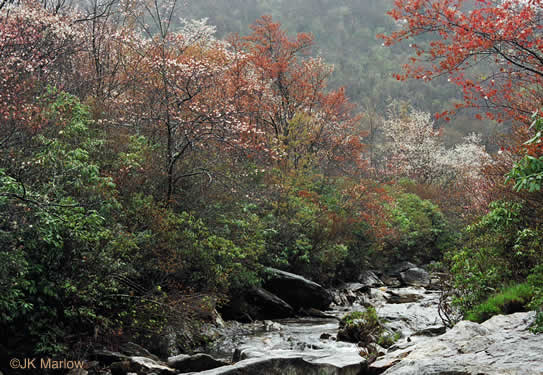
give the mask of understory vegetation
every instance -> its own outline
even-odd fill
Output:
[[[423,265],[437,261],[449,276],[453,305],[469,320],[482,321],[496,314],[530,309],[540,311],[533,331],[543,331],[543,121],[533,106],[541,102],[539,87],[543,70],[522,47],[518,53],[530,67],[518,81],[500,83],[524,97],[499,97],[482,83],[476,91],[497,102],[487,119],[516,121],[510,133],[493,142],[471,133],[449,145],[432,116],[404,97],[372,110],[364,104],[358,85],[356,103],[347,97],[345,88],[327,84],[334,68],[315,54],[314,36],[308,33],[289,34],[270,16],[261,16],[244,33],[218,39],[206,21],[177,20],[181,5],[175,2],[95,2],[93,7],[54,7],[47,1],[0,1],[0,338],[0,370],[9,358],[44,356],[85,357],[93,347],[117,348],[121,343],[134,340],[160,355],[167,351],[165,339],[176,332],[176,346],[186,353],[205,342],[200,325],[215,320],[218,311],[233,297],[260,285],[267,266],[295,273],[327,286],[357,280],[363,269],[385,269],[405,259]],[[358,326],[372,342],[385,346],[394,342],[372,309],[343,321],[345,327]],[[417,29],[409,30],[410,23],[391,23],[391,35],[381,37],[387,45],[418,37]],[[411,17],[432,31],[431,17],[407,8],[391,11],[392,18]],[[414,52],[448,60],[447,50],[432,50],[439,43],[424,39]],[[480,112],[470,84],[458,76],[452,79],[471,93],[457,106]],[[521,22],[514,10],[504,15],[534,33],[541,31]],[[404,78],[431,79],[415,68],[411,69]],[[530,36],[539,43],[534,53],[541,54],[541,34]],[[486,47],[463,41],[479,53]],[[440,27],[454,34],[454,26],[444,22]],[[387,80],[379,98],[391,91]],[[446,67],[453,74],[464,72]]]

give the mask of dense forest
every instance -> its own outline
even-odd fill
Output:
[[[478,322],[507,311],[512,304],[539,312],[534,331],[543,331],[543,120],[538,114],[543,76],[542,2],[421,0],[202,0],[189,2],[133,0],[46,1],[0,0],[0,338],[0,369],[10,375],[9,358],[61,356],[82,359],[95,347],[116,348],[121,342],[134,341],[158,353],[163,350],[166,335],[177,332],[175,345],[184,353],[209,342],[201,326],[239,301],[241,316],[251,316],[251,306],[239,300],[265,280],[268,267],[295,273],[328,287],[357,279],[363,270],[378,269],[406,260],[443,272],[450,326],[462,317]]]

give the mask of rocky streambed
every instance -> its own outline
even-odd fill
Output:
[[[543,375],[543,335],[534,335],[528,330],[536,315],[530,312],[494,317],[482,324],[464,321],[447,330],[438,315],[439,291],[435,289],[432,276],[408,262],[387,274],[378,276],[372,272],[366,272],[361,275],[359,282],[346,284],[327,292],[319,286],[296,275],[281,273],[277,274],[287,291],[285,299],[279,297],[281,290],[270,287],[275,293],[268,290],[252,291],[252,302],[261,306],[251,311],[259,317],[275,316],[297,312],[297,316],[257,320],[247,323],[219,321],[216,326],[206,328],[216,340],[202,353],[192,356],[182,355],[169,358],[167,364],[149,356],[125,356],[111,365],[111,375],[142,374],[188,374],[217,375],[221,374],[266,375],[337,375],[381,374],[388,375],[489,375],[494,374]],[[351,312],[365,310],[372,306],[388,330],[397,334],[398,342],[386,349],[375,345],[377,359],[369,363],[365,354],[357,344],[337,340],[340,318]],[[324,305],[330,305],[326,311],[314,309]]]
[[[200,373],[206,375],[221,374],[364,374],[371,370],[367,361],[361,354],[361,349],[357,344],[337,340],[340,318],[353,311],[362,311],[371,306],[375,307],[378,314],[385,322],[386,327],[400,336],[400,342],[419,342],[432,335],[445,332],[445,328],[441,322],[437,310],[440,295],[439,291],[428,289],[422,285],[429,286],[430,278],[425,272],[422,279],[412,280],[409,286],[398,278],[394,278],[393,287],[387,286],[374,273],[368,272],[361,276],[360,282],[346,284],[331,291],[332,303],[324,313],[314,309],[304,312],[314,316],[259,321],[241,326],[245,329],[250,327],[251,331],[241,336],[235,335],[235,330],[240,327],[238,323],[226,323],[225,331],[233,331],[217,340],[211,354],[220,358],[232,353],[235,364]],[[387,350],[381,347],[382,354],[386,354]]]

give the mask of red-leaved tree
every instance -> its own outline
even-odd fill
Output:
[[[541,85],[543,81],[543,40],[542,36],[543,18],[542,0],[395,0],[395,8],[388,13],[397,21],[399,30],[387,35],[379,35],[387,46],[406,40],[420,40],[419,44],[410,44],[416,54],[404,68],[404,73],[396,76],[401,80],[408,78],[430,80],[437,76],[448,75],[450,81],[462,87],[464,102],[456,105],[456,109],[437,114],[444,117],[461,107],[474,107],[484,109],[488,118],[499,120],[509,117],[526,123],[542,101]],[[477,65],[481,66],[485,73],[470,74],[470,69]]]
[[[327,81],[332,71],[332,67],[324,63],[321,58],[308,57],[314,39],[310,34],[300,33],[294,38],[290,38],[280,24],[273,21],[270,16],[263,16],[251,26],[253,33],[243,39],[242,48],[246,51],[254,68],[257,80],[269,88],[268,94],[256,98],[258,128],[270,135],[282,156],[299,167],[299,158],[310,156],[322,167],[336,170],[341,163],[343,168],[350,166],[358,168],[364,166],[360,158],[362,146],[360,141],[363,135],[356,125],[361,117],[354,113],[354,105],[347,99],[343,88],[335,90],[327,90]]]

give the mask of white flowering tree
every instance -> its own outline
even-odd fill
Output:
[[[176,1],[154,2],[141,1],[130,13],[136,24],[131,33],[119,33],[114,36],[119,39],[118,48],[122,49],[122,68],[119,74],[121,85],[114,104],[117,114],[111,121],[117,126],[128,126],[147,136],[154,144],[160,145],[159,170],[164,179],[165,201],[169,204],[174,198],[176,187],[182,179],[198,175],[211,177],[211,173],[196,161],[188,167],[181,162],[200,150],[207,151],[213,149],[219,154],[231,149],[264,148],[246,105],[251,96],[256,96],[266,90],[255,80],[250,78],[250,71],[243,62],[248,59],[243,53],[234,51],[224,42],[214,39],[214,29],[203,20],[199,21],[176,20],[177,30],[173,28]]]
[[[384,149],[387,161],[386,173],[389,175],[409,177],[422,183],[439,184],[464,183],[468,181],[472,184],[479,182],[482,178],[481,170],[490,159],[478,134],[471,134],[464,138],[463,142],[448,149],[443,144],[440,131],[434,129],[434,124],[429,113],[422,112],[417,110],[411,110],[408,114],[403,116],[393,115],[383,123],[383,132],[386,139]]]
[[[444,172],[441,162],[445,150],[442,144],[439,131],[434,130],[430,114],[412,109],[407,115],[390,114],[388,119],[383,122],[383,133],[385,137],[383,149],[386,161],[386,173],[389,175],[410,177],[422,182],[429,183],[442,176]]]
[[[52,14],[36,4],[31,3],[26,6],[19,6],[6,4],[0,14],[0,147],[5,150],[12,146],[21,144],[29,134],[34,133],[41,128],[40,109],[37,105],[38,97],[45,92],[46,81],[52,84],[60,82],[60,78],[68,69],[66,65],[67,57],[72,55],[77,45],[76,41],[79,36],[75,28],[71,27],[67,19],[59,15]]]

